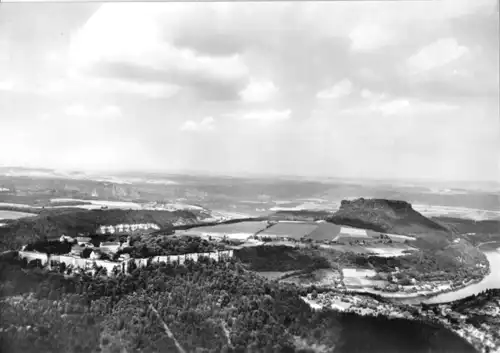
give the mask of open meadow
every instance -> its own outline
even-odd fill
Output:
[[[17,219],[27,217],[31,217],[36,216],[36,214],[21,212],[14,211],[0,210],[0,220],[9,219]]]
[[[268,226],[267,222],[263,221],[256,222],[245,222],[226,224],[221,224],[212,226],[200,227],[192,228],[184,231],[180,231],[175,234],[181,235],[200,236],[204,236],[221,237],[226,236],[230,239],[234,239],[243,240],[248,238],[254,235],[264,229]]]
[[[286,237],[294,239],[299,240],[306,236],[312,232],[316,229],[318,225],[314,223],[287,222],[286,222],[279,222],[271,227],[259,234],[264,237],[266,236],[271,238],[280,237]]]

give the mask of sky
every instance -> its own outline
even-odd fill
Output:
[[[444,0],[440,1],[220,3],[1,3],[0,13],[0,165],[87,170],[185,171],[196,170],[228,174],[254,173],[331,177],[418,178],[445,180],[499,180],[499,23],[496,0]]]

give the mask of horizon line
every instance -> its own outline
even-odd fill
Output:
[[[341,181],[356,181],[389,182],[394,181],[401,182],[405,182],[452,183],[490,183],[500,185],[500,181],[487,179],[477,180],[449,179],[436,179],[421,177],[410,178],[406,177],[397,178],[379,177],[353,176],[331,175],[307,175],[280,173],[250,172],[246,171],[238,172],[221,172],[204,170],[188,169],[171,169],[173,170],[147,168],[141,169],[117,169],[113,170],[86,168],[79,169],[67,168],[59,168],[36,166],[4,165],[0,165],[0,169],[19,169],[58,172],[90,174],[102,174],[99,176],[114,176],[114,174],[123,174],[144,173],[174,175],[208,176],[215,177],[227,177],[242,178],[249,177],[266,179],[271,178],[283,179],[284,178],[296,178],[314,181],[315,180],[335,179]]]

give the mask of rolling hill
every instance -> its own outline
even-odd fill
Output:
[[[43,238],[52,239],[60,237],[63,234],[75,236],[79,233],[95,233],[98,227],[102,225],[132,224],[141,223],[153,223],[164,229],[171,228],[174,223],[191,224],[195,224],[200,222],[195,212],[187,211],[119,210],[121,209],[97,210],[89,210],[71,209],[66,211],[56,210],[47,210],[34,217],[19,219],[8,223],[8,226],[0,228],[0,250],[17,249],[24,244],[30,243]]]

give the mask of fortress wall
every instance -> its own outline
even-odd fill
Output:
[[[113,261],[87,259],[66,255],[50,255],[50,261],[60,262],[64,263],[68,266],[70,265],[76,268],[89,269],[95,264],[98,266],[106,268],[108,275],[112,274],[115,267],[120,271],[126,270],[130,261],[134,261],[137,267],[146,267],[149,261],[149,258],[141,258],[131,259],[120,262],[111,262]],[[179,264],[184,264],[186,260],[198,261],[201,257],[207,257],[219,261],[232,257],[234,253],[233,250],[225,250],[227,251],[222,251],[206,253],[193,253],[181,255],[156,256],[151,258],[151,262],[156,263],[162,262],[167,263],[177,262]],[[19,251],[19,258],[26,258],[28,262],[38,259],[42,261],[43,266],[48,263],[49,256],[47,254],[27,251]]]

